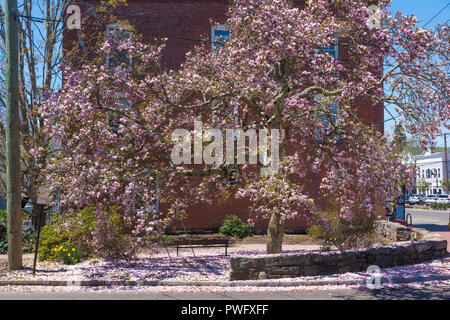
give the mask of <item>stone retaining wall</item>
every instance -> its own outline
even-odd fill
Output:
[[[230,280],[246,280],[288,278],[303,276],[311,276],[364,271],[371,265],[376,265],[382,268],[418,263],[432,259],[442,257],[447,254],[447,241],[438,234],[434,234],[423,229],[412,230],[399,224],[385,221],[377,221],[376,231],[393,241],[412,240],[412,242],[380,247],[364,248],[342,251],[334,251],[326,252],[314,251],[306,253],[292,254],[283,254],[251,256],[231,256],[231,267]]]

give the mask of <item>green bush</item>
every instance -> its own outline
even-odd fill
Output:
[[[0,210],[0,254],[7,252],[7,214],[5,210]],[[22,231],[22,240],[23,252],[33,252],[35,244],[35,233],[33,228],[28,228]]]
[[[59,259],[56,252],[53,249],[60,246],[69,244],[70,238],[70,234],[61,227],[62,220],[59,216],[54,219],[54,225],[49,222],[41,229],[39,244],[38,255],[39,260],[44,261],[58,261]]]
[[[308,230],[308,234],[322,243],[322,250],[329,251],[333,246],[341,250],[345,249],[349,249],[372,245],[381,240],[376,234],[373,229],[374,219],[362,214],[354,216],[350,221],[340,217],[338,209],[321,212],[326,222],[326,226],[318,225],[311,226]]]
[[[222,225],[219,230],[219,232],[228,236],[236,237],[237,238],[242,239],[251,235],[253,233],[252,232],[249,226],[243,222],[240,218],[234,215],[230,215],[225,218]]]
[[[36,240],[36,234],[33,228],[31,227],[28,228],[23,230],[22,233],[22,244],[23,252],[34,252]]]
[[[432,208],[430,209],[437,210],[447,210],[450,206],[449,204],[443,203],[431,203],[430,207]]]
[[[7,218],[6,211],[2,210],[0,210],[0,253],[3,253],[7,251]]]
[[[79,247],[83,254],[83,258],[94,257],[111,258],[122,257],[125,252],[130,252],[133,244],[133,238],[124,233],[123,220],[117,207],[109,208],[103,212],[106,223],[102,223],[102,228],[98,228],[98,218],[95,214],[95,207],[88,207],[63,216],[56,217],[53,224],[48,224],[41,230],[41,238],[39,248],[39,259],[55,261],[59,260],[53,248],[70,245]],[[92,235],[96,235],[96,241]]]

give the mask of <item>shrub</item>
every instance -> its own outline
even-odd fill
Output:
[[[7,252],[7,246],[8,248],[7,239],[7,214],[5,210],[0,210],[0,253],[4,253]],[[34,250],[35,242],[35,233],[33,228],[27,228],[22,231],[22,240],[23,252],[31,252]]]
[[[350,221],[340,217],[338,210],[330,210],[322,213],[322,215],[325,220],[325,225],[317,225],[311,226],[308,230],[308,234],[322,243],[322,250],[330,250],[333,246],[341,250],[373,245],[381,240],[374,231],[374,218],[362,214],[354,216]]]
[[[54,225],[49,222],[44,226],[43,226],[41,230],[39,243],[38,256],[39,260],[44,261],[58,261],[59,259],[56,253],[53,249],[62,245],[69,244],[70,238],[70,234],[61,227],[62,221],[60,217],[56,217],[54,220]]]
[[[58,247],[53,248],[53,251],[59,259],[59,260],[65,264],[75,264],[81,261],[82,255],[81,247],[68,244],[69,245],[65,244],[66,245],[61,245]]]
[[[28,228],[23,230],[22,235],[22,240],[23,252],[34,252],[36,239],[36,234],[33,228],[31,227]]]
[[[432,208],[430,209],[437,210],[448,210],[446,209],[450,207],[450,205],[449,205],[445,203],[431,203],[430,207]]]
[[[251,235],[253,233],[252,232],[249,226],[243,222],[240,218],[234,215],[230,215],[225,218],[222,225],[219,230],[219,232],[228,236],[236,237],[237,238],[242,239]]]
[[[0,210],[0,253],[3,253],[7,251],[7,220],[6,211],[2,210]]]
[[[66,218],[66,223],[71,236],[72,242],[82,247],[84,257],[120,258],[128,254],[133,254],[133,240],[131,236],[126,233],[125,226],[119,207],[111,207],[104,210],[100,213],[101,217],[95,213],[95,208],[91,206],[76,212]]]
[[[96,214],[94,207],[88,207],[69,214],[57,217],[53,225],[46,225],[41,232],[41,241],[39,251],[39,260],[59,260],[53,248],[68,245],[77,246],[82,250],[84,258],[91,257],[114,258],[119,258],[132,251],[133,243],[133,239],[124,232],[124,225],[122,217],[119,212],[118,208],[112,207],[102,212],[102,223],[98,224],[99,218]]]

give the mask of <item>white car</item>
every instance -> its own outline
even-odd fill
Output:
[[[438,196],[436,195],[427,195],[425,201],[424,201],[426,205],[431,205],[431,203],[436,203],[438,199]]]
[[[424,196],[416,194],[414,194],[409,197],[409,204],[422,204],[424,202],[425,198]]]
[[[450,196],[445,194],[446,195],[438,195],[438,198],[437,203],[439,203],[450,204]]]

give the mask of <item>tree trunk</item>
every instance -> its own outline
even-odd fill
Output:
[[[271,217],[268,225],[267,234],[267,254],[274,254],[282,252],[282,244],[284,228],[284,224],[280,224],[280,214],[274,213]]]

